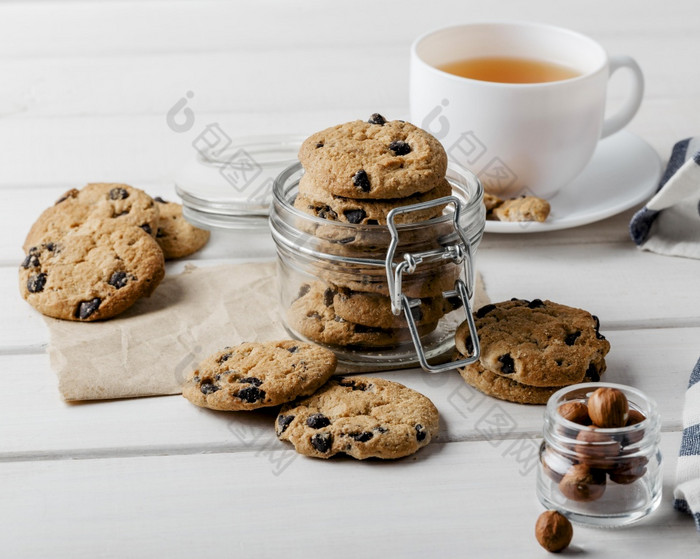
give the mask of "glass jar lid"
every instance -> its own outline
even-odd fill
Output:
[[[210,125],[211,129],[198,137],[195,155],[175,174],[175,189],[182,200],[184,217],[194,225],[207,229],[254,229],[267,230],[273,182],[279,173],[297,160],[297,154],[304,137],[293,135],[279,135],[251,136],[232,139],[226,138],[223,148],[214,125]]]

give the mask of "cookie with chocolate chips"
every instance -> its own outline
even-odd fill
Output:
[[[581,382],[587,377],[596,380],[606,369],[605,357],[610,348],[609,342],[600,334],[598,319],[587,311],[555,303],[551,301],[513,299],[509,301],[486,305],[474,313],[475,321],[481,346],[480,365],[487,371],[527,386],[540,387],[559,387]],[[465,355],[471,353],[472,345],[466,321],[457,330],[455,344],[458,351]],[[477,369],[479,362],[467,367]]]
[[[447,155],[439,141],[427,132],[409,123],[397,120],[388,121],[379,115],[373,115],[368,121],[355,121],[335,126],[313,134],[303,142],[299,152],[299,160],[317,188],[321,188],[332,195],[355,199],[391,199],[402,198],[432,190],[444,181],[447,165]]]
[[[522,404],[546,404],[552,394],[559,390],[562,386],[531,386],[520,383],[505,376],[499,375],[485,369],[478,361],[475,364],[457,369],[465,382],[485,394],[499,399]],[[582,382],[595,382],[599,380],[597,376],[593,378],[586,376]]]
[[[110,318],[124,311],[141,297],[150,295],[164,276],[164,262],[163,255],[154,238],[139,227],[131,226],[112,221],[102,221],[91,219],[67,233],[58,235],[55,239],[47,232],[42,243],[29,248],[19,270],[20,293],[35,309],[47,316],[69,320],[92,321]]]
[[[408,328],[383,328],[364,325],[345,320],[336,313],[334,306],[334,299],[337,293],[334,287],[320,282],[312,282],[301,286],[298,297],[292,304],[288,311],[288,323],[298,334],[315,342],[341,347],[352,346],[374,348],[395,346],[403,342],[410,342],[411,336]],[[420,325],[418,329],[420,335],[426,335],[437,328],[437,321]]]
[[[54,240],[77,228],[91,218],[107,221],[123,226],[138,226],[150,235],[155,236],[159,225],[159,209],[153,199],[141,190],[128,185],[115,183],[91,183],[80,190],[72,189],[63,194],[54,205],[46,209],[39,217],[30,230],[23,246],[25,251],[48,240]]]
[[[299,397],[312,394],[328,380],[335,370],[337,361],[333,352],[311,343],[289,340],[271,342],[243,343],[237,346],[225,348],[205,359],[189,377],[183,388],[183,396],[195,405],[216,410],[248,410],[279,405]]]
[[[356,376],[331,380],[315,394],[301,401],[284,406],[277,417],[275,426],[278,438],[291,442],[299,453],[312,457],[325,458],[342,453],[357,459],[377,458],[394,459],[410,455],[427,445],[438,434],[439,420],[438,410],[427,397],[398,383],[379,378]]]
[[[445,178],[438,185],[426,192],[412,195],[405,198],[378,200],[360,200],[336,196],[315,185],[313,178],[310,174],[304,174],[301,179],[299,185],[299,192],[293,204],[296,208],[306,213],[332,221],[336,221],[360,225],[387,225],[387,215],[393,208],[426,202],[451,195],[451,186]],[[423,210],[396,215],[395,223],[414,223],[424,221],[441,215],[445,205],[440,205]]]
[[[160,216],[156,239],[164,254],[166,260],[184,257],[190,255],[199,250],[206,244],[210,237],[210,232],[196,227],[186,221],[183,217],[181,204],[166,201],[159,197],[155,197]]]
[[[378,294],[353,291],[343,287],[334,287],[336,292],[333,300],[333,304],[336,315],[347,321],[379,328],[407,328],[407,322],[402,312],[399,316],[392,314],[390,297]],[[461,306],[461,301],[457,298],[449,300],[441,296],[421,298],[420,304],[412,308],[412,315],[417,325],[435,323],[445,315]]]

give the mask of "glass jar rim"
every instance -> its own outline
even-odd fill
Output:
[[[653,420],[658,417],[658,408],[656,402],[640,390],[632,386],[606,382],[592,382],[570,385],[562,388],[550,396],[546,406],[546,415],[553,418],[555,417],[565,426],[572,429],[579,429],[583,428],[592,429],[607,434],[622,434],[633,432],[638,425],[644,427],[637,427],[637,429],[647,427],[652,424]],[[582,391],[590,388],[590,393],[600,388],[612,388],[635,395],[634,403],[644,402],[645,419],[637,424],[614,428],[606,428],[585,426],[566,419],[557,412],[560,405],[566,402],[564,397],[574,391]]]
[[[330,225],[327,219],[306,213],[296,208],[286,197],[287,187],[287,182],[291,176],[303,169],[301,162],[296,162],[289,165],[275,178],[272,188],[273,203],[277,202],[296,218],[318,225]],[[464,209],[465,213],[470,211],[483,201],[484,191],[482,183],[474,173],[459,165],[450,161],[447,168],[457,175],[463,177],[474,191],[467,200],[467,205]],[[401,223],[396,225],[399,230],[414,230],[447,222],[452,219],[448,213],[416,223]],[[358,227],[369,230],[376,230],[387,229],[386,225],[363,224],[361,225],[336,221],[331,221],[332,226],[351,231],[357,230]],[[382,201],[374,199],[367,199],[368,202]]]

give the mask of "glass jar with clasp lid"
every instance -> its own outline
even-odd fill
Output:
[[[326,345],[335,351],[343,371],[375,370],[420,364],[426,371],[439,372],[476,360],[475,356],[451,364],[455,328],[468,319],[473,339],[477,339],[471,311],[475,281],[475,254],[484,230],[485,218],[482,186],[472,172],[450,165],[446,177],[452,187],[452,196],[392,209],[385,225],[361,225],[330,220],[300,211],[293,206],[303,172],[302,165],[296,162],[280,173],[273,186],[270,226],[277,250],[281,313],[287,329],[292,336]],[[416,223],[404,217],[414,212],[422,212],[436,207],[443,208],[442,215]],[[473,352],[478,356],[478,342]]]

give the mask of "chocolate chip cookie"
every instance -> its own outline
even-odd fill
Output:
[[[606,368],[605,357],[610,348],[610,344],[599,331],[599,320],[585,310],[566,306],[549,301],[513,299],[509,301],[486,305],[475,312],[475,322],[481,346],[480,364],[486,370],[524,385],[538,387],[559,387],[581,382],[586,377],[594,379],[602,374]],[[471,353],[472,345],[466,321],[458,328],[455,339],[456,349],[463,354]],[[478,368],[478,363],[467,367]]]
[[[350,265],[319,266],[314,271],[316,275],[329,283],[343,287],[356,292],[373,293],[388,296],[389,290],[385,270],[378,268],[372,269]],[[421,298],[441,296],[443,292],[453,290],[455,282],[462,270],[461,266],[451,263],[443,263],[438,265],[426,265],[420,268],[413,274],[405,274],[402,281],[402,287],[403,293],[412,298]]]
[[[341,318],[336,312],[334,306],[334,298],[337,293],[334,288],[321,282],[311,282],[301,286],[298,297],[292,304],[288,312],[288,323],[302,336],[319,343],[338,346],[383,347],[389,347],[412,340],[408,328],[380,328],[354,323]],[[437,321],[424,324],[419,327],[419,334],[424,335],[434,330],[437,326]]]
[[[112,221],[120,225],[128,225],[140,227],[149,235],[156,236],[159,219],[159,210],[153,199],[143,191],[125,184],[111,183],[92,183],[79,190],[73,188],[60,197],[54,205],[46,209],[39,217],[30,230],[23,246],[25,251],[50,239],[55,240],[64,234],[78,227],[90,218]]]
[[[183,388],[183,396],[198,406],[216,410],[248,410],[279,405],[297,397],[311,395],[328,380],[335,371],[337,361],[333,352],[311,343],[289,340],[257,343],[249,342],[226,348],[206,358],[188,378]]]
[[[485,369],[478,361],[475,364],[457,369],[466,383],[487,395],[503,400],[524,404],[546,404],[550,396],[561,388],[561,386],[548,387],[544,386],[531,386],[520,383],[505,376],[499,375]],[[599,377],[590,378],[586,376],[582,382],[597,382]]]
[[[506,200],[503,200],[491,194],[484,194],[484,202],[487,211],[486,215],[487,219],[511,222],[542,222],[546,221],[551,209],[548,201],[534,196],[523,196]]]
[[[159,197],[155,197],[160,216],[156,239],[164,254],[166,260],[184,257],[190,255],[199,250],[206,244],[210,236],[210,232],[193,226],[182,217],[182,205],[174,202],[167,202]]]
[[[379,328],[386,328],[407,327],[407,323],[403,313],[397,316],[392,313],[390,297],[377,294],[352,291],[346,288],[334,286],[335,293],[333,303],[336,315],[347,321]],[[441,296],[421,298],[419,305],[412,308],[412,315],[417,325],[435,323],[446,314],[461,306],[461,301],[457,298],[448,300]]]
[[[58,234],[54,240],[51,229],[43,233],[44,242],[29,248],[19,270],[20,290],[22,295],[32,306],[45,315],[68,320],[91,321],[110,318],[124,311],[141,297],[150,295],[164,276],[164,261],[162,252],[154,239],[141,228],[110,220],[104,221],[91,219],[64,234]]]
[[[401,121],[387,121],[380,115],[373,115],[367,122],[359,120],[335,126],[313,134],[303,142],[299,152],[299,159],[315,186],[333,195],[356,199],[397,199],[432,190],[444,182],[447,165],[447,156],[439,141],[423,130],[409,123]]]
[[[337,221],[359,225],[387,225],[387,214],[395,208],[429,201],[451,195],[451,186],[445,178],[439,185],[424,193],[415,194],[405,198],[378,200],[355,199],[332,195],[327,191],[316,186],[310,174],[304,174],[301,179],[299,185],[299,193],[295,199],[294,206],[303,212],[332,221]],[[414,223],[424,221],[441,215],[446,205],[441,205],[422,210],[396,215],[395,223]]]
[[[373,458],[394,459],[412,454],[427,444],[437,435],[439,424],[438,410],[427,397],[398,383],[378,378],[358,376],[330,380],[318,393],[297,403],[290,404],[282,408],[276,420],[276,431],[278,438],[291,442],[299,454],[326,459],[340,452],[359,459]]]

